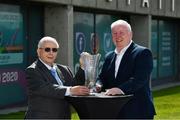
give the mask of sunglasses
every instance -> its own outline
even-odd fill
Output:
[[[54,52],[54,53],[58,51],[58,48],[50,48],[46,47],[48,48],[41,48],[39,49],[44,49],[45,52],[50,52],[50,51]]]

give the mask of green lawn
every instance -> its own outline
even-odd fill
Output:
[[[5,115],[0,115],[0,119],[23,119],[24,117],[24,112],[20,111],[22,112],[13,113]]]
[[[174,120],[180,119],[180,86],[176,86],[178,87],[174,87],[153,92],[154,100],[155,105],[157,114],[155,117],[155,120],[163,119],[167,119]],[[24,117],[24,112],[16,112],[18,113],[14,113],[6,115],[0,115],[0,119],[23,119]],[[72,119],[79,119],[76,113],[73,113],[72,115]]]
[[[158,91],[153,92],[154,100],[155,105],[157,114],[155,117],[155,119],[169,119],[171,120],[180,119],[180,86],[176,86],[178,87],[174,87]]]
[[[25,112],[23,111],[18,112],[9,114],[5,115],[7,114],[3,115],[0,115],[0,119],[24,119],[24,116]],[[73,107],[72,109],[71,109],[73,113],[72,112],[71,118],[72,116],[72,120],[80,119],[79,118],[77,114],[74,109]]]

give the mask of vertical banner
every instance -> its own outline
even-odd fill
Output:
[[[174,53],[175,47],[173,47],[175,43],[174,41],[175,41],[174,37],[173,24],[172,24],[169,22],[163,21],[159,21],[159,77],[168,77],[173,76],[174,66]]]
[[[0,108],[9,107],[12,105],[13,106],[17,104],[24,103],[26,100],[26,84],[24,71],[23,71],[19,69],[0,69]]]
[[[24,55],[23,46],[24,39],[23,34],[23,16],[20,10],[20,6],[16,5],[0,4],[0,108],[9,107],[12,105],[14,106],[15,105],[26,101],[26,84],[24,71],[23,56]]]
[[[22,54],[23,48],[23,21],[22,14],[18,11],[20,10],[19,6],[12,6],[4,5],[0,5],[0,53],[0,65],[4,65],[15,64],[23,63],[23,52]],[[6,7],[10,9],[6,11],[2,10],[1,9]],[[14,11],[11,11],[12,10]]]
[[[152,79],[156,79],[158,76],[157,77],[158,73],[158,70],[157,72],[158,66],[157,68],[158,63],[157,65],[158,57],[158,21],[156,20],[152,20],[152,26],[151,24],[152,29],[151,34],[151,49],[153,56],[153,68],[152,75]]]

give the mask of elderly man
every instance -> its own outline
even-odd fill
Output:
[[[51,118],[69,119],[71,114],[70,113],[70,107],[66,100],[64,98],[68,95],[87,95],[89,94],[89,90],[87,87],[83,86],[74,86],[76,82],[70,69],[66,66],[55,63],[54,62],[57,56],[59,46],[57,42],[54,38],[50,37],[44,37],[39,41],[37,51],[38,57],[37,61],[36,61],[26,69],[26,77],[28,84],[28,107],[25,118],[27,119],[36,118],[47,119]],[[78,75],[75,77],[78,78]]]

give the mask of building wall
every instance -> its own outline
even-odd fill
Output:
[[[65,51],[60,51],[57,61],[63,64],[69,65],[72,69],[74,69],[73,62],[73,38],[74,40],[73,31],[73,13],[75,12],[76,8],[80,9],[84,11],[93,12],[97,10],[98,11],[103,11],[100,13],[118,14],[116,15],[122,14],[126,14],[124,15],[130,16],[130,21],[132,26],[133,32],[133,40],[137,43],[146,47],[151,48],[151,21],[154,17],[158,18],[175,19],[179,19],[180,17],[180,9],[178,6],[180,5],[180,1],[178,0],[29,0],[29,2],[44,4],[46,10],[45,11],[45,34],[50,35],[57,37],[60,42],[60,44],[63,43],[62,49]],[[107,2],[110,1],[112,2]],[[63,24],[58,24],[61,23]]]
[[[45,36],[52,36],[56,38],[59,43],[60,47],[59,53],[57,57],[57,61],[63,64],[68,65],[72,67],[73,61],[73,41],[73,7],[71,6],[61,6],[55,7],[51,6],[47,6],[45,9]]]
[[[71,5],[75,6],[89,8],[93,8],[107,10],[112,10],[124,12],[129,12],[139,14],[146,14],[160,16],[174,17],[179,18],[180,16],[180,9],[178,6],[180,5],[180,1],[178,0],[29,0],[27,1],[33,2],[37,2],[57,4]],[[112,2],[107,2],[110,1]]]
[[[109,21],[114,21],[113,16],[121,18],[121,16],[128,16],[128,19],[132,26],[133,34],[133,40],[137,43],[152,49],[152,34],[152,21],[154,20],[158,22],[165,22],[162,20],[168,20],[172,24],[171,20],[177,22],[171,26],[175,27],[179,26],[180,12],[180,0],[29,0],[18,2],[17,3],[12,0],[6,0],[9,1],[5,4],[14,4],[21,8],[18,10],[22,10],[23,20],[26,22],[23,22],[24,35],[22,40],[26,41],[25,42],[24,47],[24,60],[23,67],[19,70],[23,73],[18,73],[18,75],[24,75],[23,79],[19,77],[17,81],[26,82],[25,79],[24,70],[35,59],[36,45],[39,40],[42,36],[51,36],[56,38],[60,45],[59,53],[57,58],[57,62],[70,66],[73,71],[74,69],[74,62],[78,62],[78,60],[74,61],[74,38],[75,40],[74,31],[74,13],[81,12],[90,13],[92,17],[106,18],[107,15],[110,19]],[[180,46],[179,37],[180,39],[179,32],[176,31],[177,44],[177,50],[175,47],[175,51],[173,59],[176,58],[178,59],[173,63],[176,68],[174,76],[167,77],[161,78],[161,83],[164,83],[166,80],[171,82],[174,80],[179,80],[179,65],[180,54],[179,50]],[[4,69],[1,66],[1,73],[9,73],[8,70],[15,67],[20,67],[17,65],[11,65],[7,66],[2,66],[9,69]],[[16,101],[11,104],[27,100],[26,99],[26,96],[23,92],[23,100]],[[109,23],[103,22],[100,27],[106,24],[109,29]],[[92,26],[96,29],[96,19],[94,22]],[[7,90],[5,93],[7,96],[10,89],[7,86]],[[38,10],[39,5],[45,9]],[[169,33],[173,33],[173,29],[168,31]],[[37,15],[34,11],[40,11]],[[34,4],[37,7],[34,10]],[[105,32],[101,30],[97,32]],[[11,82],[11,78],[7,80]],[[20,91],[24,91],[25,87]],[[0,84],[2,87],[4,83]],[[165,30],[160,32],[166,32]],[[77,59],[80,56],[76,56]],[[30,10],[25,9],[26,7]],[[40,13],[43,11],[43,14]]]

